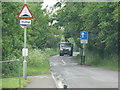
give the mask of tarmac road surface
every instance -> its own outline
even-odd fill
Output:
[[[72,56],[58,56],[60,55],[53,56],[50,58],[51,70],[56,73],[57,73],[62,76],[63,80],[64,78],[67,84],[68,84],[69,88],[118,88],[118,71],[114,71],[109,69],[100,68],[89,66],[82,65],[78,65],[78,63],[75,56],[78,54],[76,53],[74,53],[74,56],[70,57]]]

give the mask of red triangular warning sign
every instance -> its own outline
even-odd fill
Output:
[[[23,5],[22,9],[18,15],[17,18],[22,19],[33,19],[34,17],[31,12],[27,5],[28,4],[24,4],[24,7]]]

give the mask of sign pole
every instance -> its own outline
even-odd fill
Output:
[[[85,47],[85,44],[83,44],[83,56],[85,56],[85,49],[84,51]]]
[[[31,20],[27,20],[29,19],[33,19],[34,17],[32,14],[32,13],[28,7],[27,3],[26,5],[27,0],[24,0],[24,6],[23,6],[21,11],[19,13],[17,17],[17,18],[21,19],[20,22],[20,26],[21,24],[24,29],[24,48],[22,49],[22,53],[24,57],[23,66],[23,78],[26,79],[27,79],[27,62],[26,58],[28,55],[28,49],[26,47],[26,31],[27,25],[31,25]]]
[[[84,65],[85,63],[85,44],[83,44],[83,59],[82,57],[83,61],[82,59]]]
[[[26,79],[27,79],[27,67],[26,54],[26,50],[25,51],[25,52],[23,64],[23,78]],[[24,26],[24,49],[26,49],[26,31],[26,26]]]
[[[88,42],[88,32],[82,31],[81,33],[80,31],[80,36],[81,44],[83,44],[82,49],[82,54],[80,60],[81,58],[81,64],[85,64],[85,44],[89,43]]]

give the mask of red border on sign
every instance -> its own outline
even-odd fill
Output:
[[[34,17],[32,14],[32,13],[28,7],[27,3],[26,5],[25,3],[23,7],[22,8],[22,9],[18,15],[17,18],[22,19],[33,19]],[[26,6],[32,17],[20,17],[20,15],[22,12],[25,6]]]

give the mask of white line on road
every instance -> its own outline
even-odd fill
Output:
[[[62,62],[64,66],[66,63],[62,58]]]
[[[40,75],[42,76],[38,75],[40,76],[28,76],[28,78],[48,78],[48,76],[44,75],[46,76]]]

